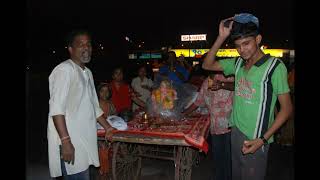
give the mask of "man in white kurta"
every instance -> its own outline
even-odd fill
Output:
[[[133,79],[131,85],[135,92],[139,93],[140,96],[137,97],[145,103],[146,103],[147,99],[150,98],[151,94],[151,89],[153,85],[153,84],[152,80],[146,77],[146,68],[144,67],[140,67],[138,71],[138,76]],[[132,107],[133,111],[134,111],[140,107],[134,103],[133,103]]]
[[[97,118],[100,123],[103,112],[99,106],[99,104],[95,89],[92,73],[88,68],[84,66],[84,62],[89,62],[88,56],[91,56],[91,44],[83,46],[90,46],[88,47],[81,47],[81,43],[88,43],[88,37],[85,35],[78,35],[78,39],[75,39],[75,45],[68,48],[72,59],[66,60],[55,67],[49,77],[49,88],[50,94],[48,124],[47,132],[48,140],[49,164],[50,173],[52,177],[62,176],[61,163],[65,163],[65,168],[67,175],[73,175],[88,170],[89,165],[100,166],[99,162],[97,140],[97,131],[96,126]],[[74,147],[73,164],[64,159],[64,161],[61,153],[63,148],[67,149],[67,145],[63,146],[62,143],[73,143],[68,147]],[[67,133],[67,137],[62,137],[61,128],[57,126],[54,117],[63,115],[64,117],[66,130],[63,134]],[[105,129],[109,131],[109,127],[104,123],[102,123]],[[84,59],[76,59],[80,56],[84,56]],[[88,54],[88,49],[90,50]]]

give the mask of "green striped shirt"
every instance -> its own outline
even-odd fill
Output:
[[[247,139],[254,139],[259,137],[265,133],[274,121],[274,109],[278,95],[288,93],[289,89],[287,77],[287,70],[283,62],[279,59],[271,56],[268,53],[255,63],[248,71],[244,69],[245,62],[241,57],[229,59],[225,59],[218,61],[223,69],[225,75],[235,74],[235,90],[233,108],[231,122],[230,126],[235,126],[249,138]],[[273,137],[270,137],[269,143],[273,142]]]

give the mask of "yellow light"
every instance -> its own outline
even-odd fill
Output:
[[[270,54],[272,56],[279,57],[283,57],[283,53],[288,51],[289,50],[281,49],[263,49],[263,52],[266,54]]]
[[[203,55],[205,53],[209,51],[209,49],[170,49],[175,52],[177,57],[181,56],[182,55],[185,57],[194,57],[199,55]],[[218,57],[236,57],[240,56],[236,49],[219,49],[216,55]],[[289,52],[289,50],[283,49],[262,49],[262,50],[265,54],[269,54],[272,56],[279,57],[283,57],[283,53],[288,52]]]
[[[175,52],[177,57],[181,56],[182,55],[185,57],[190,57],[189,54],[189,49],[170,49]]]
[[[239,56],[239,55],[236,49],[219,49],[216,56],[219,57],[235,57]]]

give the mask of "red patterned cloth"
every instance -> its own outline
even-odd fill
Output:
[[[131,136],[138,135],[148,137],[170,138],[175,139],[183,139],[186,143],[203,151],[207,153],[208,149],[208,145],[206,141],[206,138],[208,134],[210,123],[209,116],[202,116],[198,115],[193,117],[184,118],[184,120],[164,121],[158,122],[154,121],[148,124],[141,123],[141,119],[139,116],[135,116],[135,117],[132,121],[128,122],[128,129],[124,131],[114,130],[113,135],[117,134],[117,136],[126,135],[133,135]],[[103,129],[100,130],[98,130],[98,136],[103,137],[106,135]],[[111,140],[112,140],[112,137],[106,137]]]

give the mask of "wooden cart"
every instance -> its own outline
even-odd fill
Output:
[[[176,129],[168,130],[168,126],[159,126],[156,128],[150,128],[141,127],[140,129],[134,128],[140,124],[138,120],[130,122],[133,128],[126,131],[115,131],[111,137],[113,155],[112,158],[112,175],[114,180],[129,180],[134,179],[138,180],[140,178],[141,166],[141,161],[142,157],[170,160],[174,161],[175,169],[175,180],[190,180],[191,178],[192,166],[197,158],[199,157],[198,152],[203,150],[207,152],[207,144],[205,140],[208,134],[209,124],[209,118],[204,116],[187,118],[183,121],[178,121],[173,124]],[[104,141],[104,137],[103,133],[98,133],[99,139]]]

